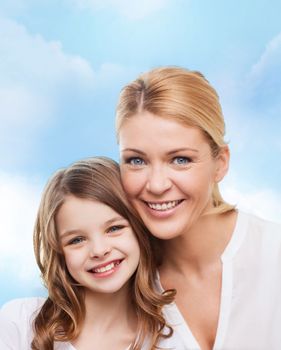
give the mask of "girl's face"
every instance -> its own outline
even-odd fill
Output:
[[[119,132],[121,173],[123,185],[134,206],[153,235],[161,239],[169,239],[184,234],[199,218],[205,212],[212,207],[212,192],[214,184],[222,179],[227,170],[228,164],[228,150],[226,146],[216,159],[212,158],[210,146],[203,133],[197,128],[184,126],[176,121],[159,117],[147,112],[142,112],[126,121]]]
[[[140,252],[139,246],[136,238],[127,220],[126,220],[107,205],[91,200],[78,198],[73,196],[67,196],[56,217],[56,224],[61,241],[68,271],[75,280],[89,291],[96,293],[113,293],[118,291],[124,287],[137,268],[139,262]]]

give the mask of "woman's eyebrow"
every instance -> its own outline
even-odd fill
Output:
[[[188,147],[182,147],[184,148],[180,148],[174,149],[172,150],[167,153],[169,155],[180,152],[186,151],[190,151],[198,153],[199,151],[200,150]]]
[[[127,152],[128,151],[138,153],[144,155],[145,155],[145,152],[142,151],[134,148],[124,148],[126,149],[121,149],[121,152]]]

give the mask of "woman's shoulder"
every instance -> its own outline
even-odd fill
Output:
[[[262,218],[253,214],[246,213],[244,212],[240,212],[239,215],[242,216],[244,221],[247,221],[248,225],[248,231],[253,232],[253,234],[267,235],[269,234],[274,236],[281,241],[281,224],[267,219]]]
[[[240,221],[238,230],[243,237],[243,242],[240,251],[242,255],[246,255],[260,261],[267,261],[276,265],[281,264],[281,224],[264,219],[252,214],[241,212],[238,219]]]

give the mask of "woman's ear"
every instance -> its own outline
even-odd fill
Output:
[[[227,173],[229,166],[230,155],[229,148],[226,144],[225,146],[221,147],[219,152],[217,156],[216,157],[216,167],[215,180],[217,183],[221,181]]]

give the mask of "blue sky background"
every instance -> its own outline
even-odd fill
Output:
[[[227,126],[227,137],[232,153],[231,170],[221,186],[224,196],[244,209],[269,219],[281,222],[280,201],[281,197],[281,42],[280,1],[251,0],[234,2],[189,0],[10,0],[0,0],[0,226],[0,305],[11,298],[44,294],[33,256],[32,245],[32,231],[34,219],[42,189],[49,176],[58,168],[78,159],[94,155],[105,155],[118,159],[118,153],[114,133],[114,111],[119,92],[123,85],[133,79],[140,73],[154,67],[164,65],[178,65],[201,71],[217,89],[220,95]]]

